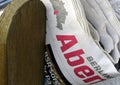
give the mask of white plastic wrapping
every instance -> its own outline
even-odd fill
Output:
[[[109,0],[112,6],[116,13],[116,15],[120,21],[120,0]]]
[[[111,21],[111,18],[104,17],[107,15],[103,14],[107,11],[101,11],[102,7],[100,9],[100,5],[92,3],[88,0],[41,0],[44,4],[46,8],[47,13],[47,17],[46,24],[47,22],[46,29],[46,40],[47,52],[45,52],[45,63],[46,61],[45,70],[45,75],[46,73],[45,80],[45,85],[87,85],[113,78],[120,75],[120,74],[114,65],[118,62],[119,58],[120,57],[115,55],[119,55],[118,49],[119,48],[115,45],[119,43],[119,34],[117,30],[119,28],[115,28],[118,26],[112,26],[116,24],[117,23],[112,23],[115,21]],[[90,6],[85,4],[89,10],[84,11],[83,5],[82,5],[84,1],[88,1],[91,5]],[[85,13],[87,14],[87,18],[89,18],[89,22],[87,21]],[[108,54],[113,51],[112,55]],[[96,1],[92,0],[92,2]],[[81,5],[81,1],[83,1],[82,3]],[[92,13],[90,12],[92,9]],[[90,8],[93,7],[94,9]]]

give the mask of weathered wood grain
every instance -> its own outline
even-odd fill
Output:
[[[3,14],[0,18],[0,85],[43,85],[43,75],[44,69],[43,65],[44,61],[45,41],[45,9],[44,5],[39,1],[41,0],[13,0],[6,8]]]

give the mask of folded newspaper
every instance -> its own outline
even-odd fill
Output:
[[[117,18],[108,0],[41,0],[44,4],[46,8],[47,12],[46,29],[46,42],[45,63],[45,85],[88,85],[100,82],[109,79],[116,77],[120,75],[119,69],[120,69],[119,63],[120,55],[120,23]]]

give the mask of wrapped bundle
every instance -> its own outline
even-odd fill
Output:
[[[108,79],[110,79],[119,75],[120,75],[119,70],[118,72],[119,67],[117,63],[119,62],[120,55],[119,54],[119,36],[120,32],[119,28],[120,26],[118,21],[110,5],[107,0],[55,0],[42,0],[46,8],[47,12],[46,38],[46,42],[45,63],[45,85],[87,85],[99,82]],[[104,5],[100,2],[103,1]],[[85,8],[85,13],[84,11]]]

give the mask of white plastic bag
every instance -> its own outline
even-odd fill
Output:
[[[109,0],[112,6],[116,13],[116,15],[120,21],[120,0]]]
[[[99,42],[100,38],[100,35],[96,29],[87,21],[83,7],[80,1],[81,0],[41,0],[45,5],[47,13],[47,17],[46,24],[47,22],[46,29],[46,43],[45,62],[45,75],[46,73],[45,80],[45,84],[48,85],[87,85],[95,83],[118,76],[120,74],[115,67],[112,61],[111,57],[102,47]],[[109,44],[114,46],[114,41],[111,36],[107,34],[107,35],[112,40],[107,43],[106,42],[106,47],[110,42],[113,44]],[[99,23],[98,26],[100,26]]]

